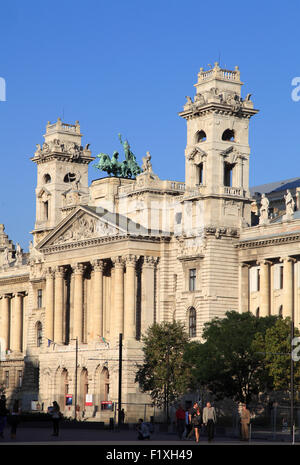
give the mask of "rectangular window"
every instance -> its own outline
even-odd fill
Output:
[[[189,272],[189,291],[195,291],[196,289],[196,269],[190,269]]]
[[[198,180],[200,185],[203,185],[203,163],[200,163],[198,166]]]
[[[37,308],[42,308],[42,289],[38,289],[37,294]]]
[[[257,272],[257,291],[260,291],[260,270],[258,267]]]
[[[9,371],[5,371],[5,384],[6,388],[9,388]]]
[[[22,370],[19,370],[18,373],[18,387],[21,388],[22,386],[23,377],[23,373]]]
[[[279,282],[279,288],[282,289],[283,289],[283,278],[284,280],[283,275],[284,277],[283,270],[284,270],[283,266],[280,266]]]

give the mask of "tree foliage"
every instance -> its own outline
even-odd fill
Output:
[[[278,318],[274,325],[267,329],[265,335],[257,335],[256,342],[257,348],[265,354],[265,365],[269,375],[272,380],[273,389],[279,391],[289,391],[290,389],[291,378],[290,374],[291,362],[291,322],[290,318],[282,319],[283,318]],[[294,378],[295,382],[299,387],[300,379],[300,362],[294,362]],[[295,327],[294,332],[295,337],[299,337],[299,330]]]
[[[168,405],[174,402],[186,392],[188,386],[189,372],[189,365],[184,358],[184,353],[188,343],[188,336],[185,331],[184,325],[178,322],[164,322],[160,324],[153,324],[142,339],[144,356],[144,363],[138,366],[138,370],[136,376],[136,382],[138,382],[143,392],[149,392],[154,404],[160,407],[167,408]]]
[[[240,401],[249,401],[252,395],[264,390],[271,385],[271,380],[265,365],[265,357],[262,350],[258,350],[256,340],[257,334],[265,334],[266,330],[274,325],[276,317],[257,318],[250,313],[238,313],[234,311],[226,312],[225,318],[216,318],[205,324],[203,334],[204,343],[194,343],[188,347],[184,359],[192,361],[191,374],[191,388],[198,386],[205,386],[219,398],[230,397]]]

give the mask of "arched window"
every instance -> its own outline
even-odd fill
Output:
[[[223,133],[222,136],[222,140],[225,141],[229,141],[234,142],[235,140],[235,136],[234,131],[230,129],[226,129]]]
[[[194,307],[191,307],[189,311],[188,319],[189,327],[189,337],[196,337],[196,311]]]
[[[206,141],[207,139],[206,133],[202,130],[201,130],[196,133],[196,141],[194,142],[198,143]]]
[[[42,345],[42,326],[41,322],[38,321],[36,324],[36,343],[37,347],[41,347]]]
[[[278,313],[279,317],[282,318],[283,316],[283,307],[284,306],[280,305]]]
[[[50,174],[45,174],[44,177],[44,183],[46,184],[51,183],[51,178]]]
[[[260,315],[260,311],[259,306],[256,310],[256,316],[258,319]]]
[[[67,173],[64,178],[64,182],[67,183],[74,182],[76,179],[76,174],[72,173]]]

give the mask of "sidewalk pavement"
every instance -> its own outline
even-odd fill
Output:
[[[151,435],[150,441],[137,441],[137,434],[135,430],[124,430],[118,431],[91,429],[81,428],[75,429],[64,427],[60,429],[59,436],[52,436],[52,423],[41,428],[27,426],[22,428],[22,422],[17,429],[16,439],[11,439],[9,426],[7,425],[4,431],[4,438],[0,438],[0,445],[24,444],[33,445],[60,444],[101,445],[112,446],[116,444],[123,445],[137,444],[140,445],[152,445],[156,444],[161,446],[166,445],[189,447],[204,445],[255,445],[259,444],[264,445],[286,444],[287,445],[291,444],[291,439],[289,435],[284,438],[278,437],[276,441],[269,434],[267,438],[264,434],[259,438],[258,434],[249,442],[241,442],[238,437],[223,436],[217,435],[213,442],[208,442],[206,434],[200,435],[200,441],[197,445],[194,440],[179,440],[176,433],[156,432]]]

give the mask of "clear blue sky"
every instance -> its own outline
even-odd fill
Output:
[[[9,237],[27,249],[35,216],[36,167],[30,160],[37,143],[41,143],[47,121],[55,122],[58,116],[63,117],[65,122],[74,123],[78,118],[84,135],[83,144],[90,142],[93,156],[100,152],[112,153],[119,145],[118,132],[127,137],[139,162],[148,149],[152,156],[154,171],[163,179],[184,180],[184,152],[186,141],[186,123],[178,116],[187,95],[193,96],[198,69],[220,59],[221,66],[231,69],[237,64],[240,68],[244,95],[250,92],[256,108],[261,112],[251,120],[250,136],[251,154],[250,184],[254,185],[294,177],[300,175],[299,163],[300,149],[300,103],[291,99],[291,80],[300,74],[300,30],[299,26],[300,6],[298,2],[259,1],[204,2],[197,0],[138,0],[32,1],[34,0],[2,2],[0,16],[0,74],[7,82],[7,102],[0,102],[0,146],[1,160],[0,183],[0,223],[4,223]],[[90,165],[90,181],[100,176]]]

